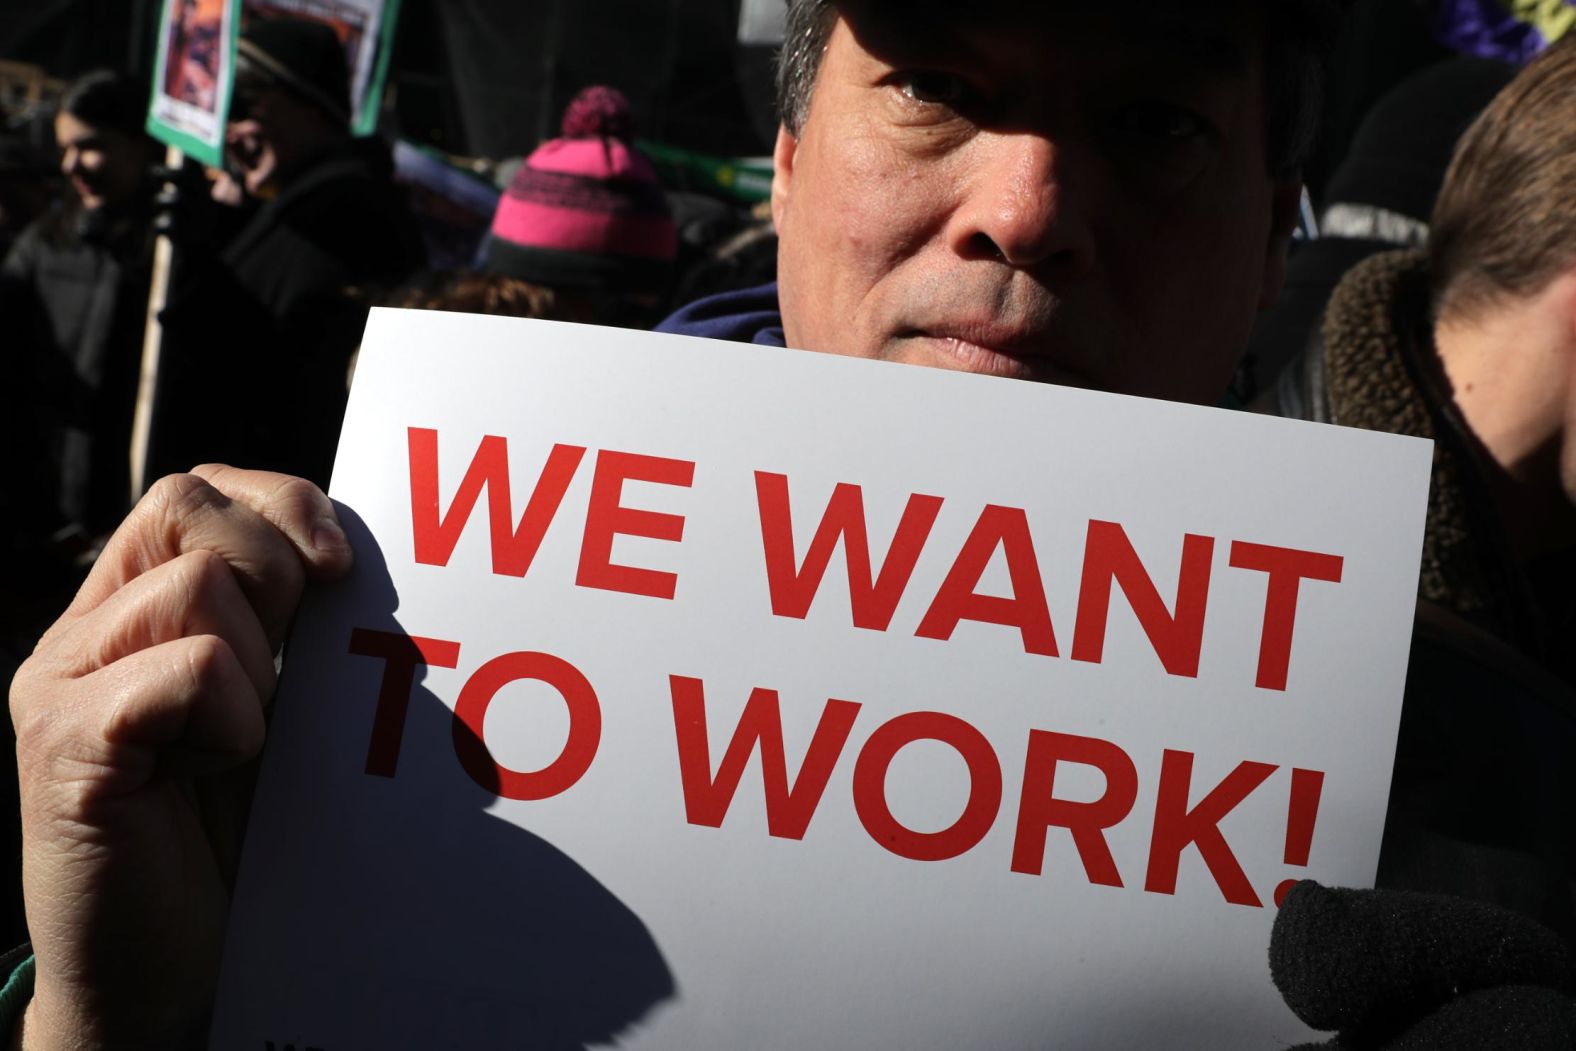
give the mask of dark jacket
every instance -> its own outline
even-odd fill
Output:
[[[13,245],[0,272],[0,323],[6,334],[0,345],[0,359],[6,380],[3,424],[9,461],[21,470],[0,483],[7,491],[0,503],[11,524],[26,520],[25,532],[40,536],[71,525],[91,535],[111,528],[129,509],[128,448],[145,327],[152,248],[147,214],[137,213],[96,224],[77,208],[63,208],[32,223]]]
[[[1247,389],[1240,392],[1243,397],[1253,398],[1275,382],[1291,360],[1298,355],[1318,329],[1334,288],[1355,265],[1376,254],[1396,248],[1393,243],[1378,240],[1319,236],[1297,246],[1288,260],[1285,282],[1272,307],[1259,316],[1248,345],[1243,367],[1249,371]]]
[[[1282,376],[1262,407],[1292,417],[1431,438],[1436,444],[1419,588],[1419,604],[1378,885],[1447,892],[1513,907],[1572,935],[1571,880],[1576,868],[1576,683],[1569,640],[1576,602],[1570,554],[1530,568],[1514,558],[1488,489],[1490,465],[1455,406],[1433,351],[1426,258],[1419,252],[1394,252],[1374,257],[1353,270],[1334,293],[1318,337]]]
[[[655,331],[782,347],[786,347],[775,282],[764,285],[705,297],[686,305],[656,326]]]
[[[165,334],[163,369],[151,475],[187,469],[198,462],[217,461],[302,475],[326,486],[345,402],[347,364],[360,339],[366,309],[348,290],[398,285],[422,264],[419,236],[401,192],[392,181],[388,152],[373,140],[357,140],[315,162],[255,212],[215,258],[188,255],[180,260],[162,320]]]

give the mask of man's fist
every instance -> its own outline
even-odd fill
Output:
[[[29,929],[37,962],[35,993],[24,1023],[27,1048],[176,1047],[200,1040],[213,992],[251,776],[249,762],[263,745],[266,709],[275,687],[275,658],[306,582],[339,576],[349,567],[350,550],[327,498],[310,483],[285,476],[210,466],[159,481],[110,540],[74,601],[15,675],[10,702],[17,738],[23,833],[23,883]]]

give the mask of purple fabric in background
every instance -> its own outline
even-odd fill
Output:
[[[1535,25],[1512,13],[1507,5],[1497,0],[1437,0],[1435,7],[1435,32],[1442,43],[1462,53],[1519,64],[1526,62],[1549,43]],[[1562,0],[1566,5],[1576,8],[1576,0]]]

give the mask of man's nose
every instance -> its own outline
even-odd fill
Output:
[[[74,147],[68,147],[62,151],[60,166],[61,173],[68,177],[75,175],[80,166],[80,152]]]
[[[1027,133],[987,133],[963,204],[954,216],[953,241],[959,253],[969,257],[998,258],[1017,268],[1053,268],[1064,278],[1085,275],[1095,262],[1093,237],[1077,199],[1077,183],[1069,179],[1071,166],[1066,151],[1044,135]]]

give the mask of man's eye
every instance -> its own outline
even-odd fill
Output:
[[[899,74],[895,80],[900,91],[907,97],[917,102],[932,105],[954,105],[965,97],[965,89],[961,79],[949,74],[929,71],[912,71]]]
[[[1130,104],[1118,110],[1115,119],[1117,129],[1124,134],[1162,144],[1180,143],[1206,134],[1210,127],[1205,119],[1188,109],[1167,103],[1145,102]]]

